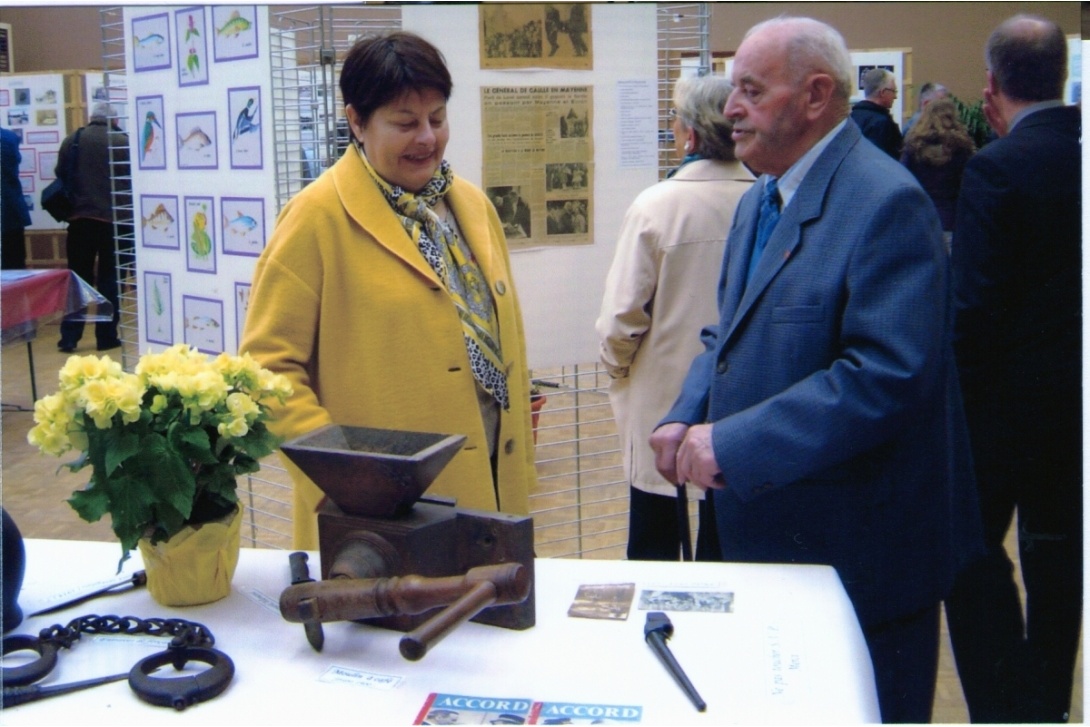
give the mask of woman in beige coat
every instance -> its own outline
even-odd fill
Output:
[[[678,487],[659,476],[647,438],[675,399],[692,359],[703,350],[699,336],[702,327],[718,322],[715,291],[723,259],[725,243],[736,204],[754,178],[734,157],[730,123],[721,114],[732,86],[724,77],[681,78],[674,91],[673,133],[682,163],[668,178],[640,193],[625,215],[597,324],[601,344],[600,355],[612,378],[610,397],[619,433],[625,473],[630,486],[628,559],[678,560],[680,540],[675,505]],[[713,518],[708,528],[701,527],[696,557],[719,558]],[[688,495],[703,500],[703,491],[689,485]],[[701,524],[711,511],[701,502]]]
[[[423,39],[406,32],[357,42],[346,58],[340,82],[353,142],[341,159],[284,207],[269,245],[257,265],[241,351],[249,351],[262,365],[291,379],[295,393],[279,413],[273,429],[288,439],[329,424],[465,435],[468,439],[427,492],[455,498],[462,508],[528,514],[528,494],[536,481],[529,406],[529,382],[521,314],[513,284],[505,238],[496,210],[480,189],[452,173],[442,157],[450,134],[445,107],[453,85],[441,54]],[[289,463],[294,483],[294,548],[317,549],[315,510],[323,493]]]

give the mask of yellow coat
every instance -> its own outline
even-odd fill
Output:
[[[536,483],[523,326],[501,223],[493,206],[478,188],[457,176],[446,199],[494,295],[510,395],[510,410],[501,413],[498,447],[498,504],[476,390],[456,309],[439,279],[413,243],[355,153],[351,151],[285,206],[267,247],[256,267],[245,329],[239,348],[268,368],[289,378],[296,393],[276,414],[273,431],[289,439],[331,423],[468,436],[465,443],[427,492],[456,498],[460,507],[527,515],[529,493]],[[323,493],[288,462],[294,483],[294,548],[317,549],[316,509]]]

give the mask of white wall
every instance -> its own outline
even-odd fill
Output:
[[[452,137],[445,154],[457,174],[481,184],[482,157],[480,86],[550,86],[589,85],[593,87],[594,195],[592,245],[527,249],[512,252],[514,272],[526,326],[530,368],[589,363],[598,360],[598,343],[594,328],[608,269],[613,255],[615,236],[627,207],[639,192],[657,181],[657,166],[619,169],[617,85],[620,80],[657,80],[656,8],[655,4],[588,5],[592,13],[593,70],[481,70],[479,61],[478,8],[473,5],[408,5],[402,8],[404,29],[424,36],[444,53],[454,81],[454,92],[448,106]]]

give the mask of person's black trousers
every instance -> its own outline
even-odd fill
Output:
[[[1068,720],[1081,623],[1083,578],[1082,529],[1082,468],[1080,386],[1073,374],[1070,381],[1026,391],[1000,416],[981,416],[970,422],[987,556],[961,573],[945,605],[955,660],[972,722],[1003,723],[1060,723]],[[1026,596],[1025,615],[1004,541],[1016,513],[1019,561]],[[1056,383],[1057,376],[1049,375],[1048,382]]]
[[[972,415],[969,423],[984,532],[985,556],[960,574],[946,602],[946,614],[959,677],[973,723],[1063,723],[1068,717],[1082,615],[1082,426],[1080,371],[1076,365],[1030,376],[1018,391],[997,391],[966,412]],[[1025,617],[1011,561],[1003,544],[1017,511],[1018,559],[1026,595]]]
[[[0,241],[0,269],[26,269],[25,231],[24,227],[3,232]]]
[[[627,552],[627,560],[676,561],[681,559],[680,534],[676,507],[678,503],[674,497],[649,493],[630,486],[629,533]],[[694,558],[698,561],[718,561],[722,559],[711,497],[706,496],[698,505],[698,534]]]
[[[112,222],[80,218],[69,223],[66,241],[68,268],[90,284],[113,305],[114,313],[111,321],[96,322],[95,329],[97,346],[101,350],[116,347],[119,342],[117,331],[120,313],[115,245]],[[61,325],[61,337],[57,347],[64,349],[75,348],[83,334],[84,321],[63,321]]]

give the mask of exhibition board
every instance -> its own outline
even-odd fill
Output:
[[[143,587],[90,601],[50,615],[29,618],[10,633],[27,634],[89,614],[184,619],[206,625],[237,670],[224,694],[180,713],[140,702],[125,680],[4,710],[3,724],[55,725],[200,723],[243,725],[316,724],[412,724],[431,692],[502,699],[638,707],[642,724],[843,724],[880,721],[872,669],[862,634],[835,570],[825,566],[544,559],[535,561],[536,625],[521,632],[473,623],[463,624],[414,663],[401,657],[397,645],[402,634],[352,622],[326,623],[323,652],[313,650],[301,626],[282,619],[277,601],[291,579],[287,551],[243,548],[231,595],[213,604],[177,609],[158,606]],[[28,539],[26,576],[18,603],[27,614],[114,581],[120,549],[116,543]],[[165,639],[145,636],[86,636],[59,655],[57,668],[40,684],[53,685],[127,671],[139,660],[165,648]],[[677,592],[708,596],[711,611],[665,610],[675,627],[668,645],[708,708],[699,713],[643,640],[647,610],[640,608],[641,598],[657,609],[695,607],[683,597],[663,598]],[[569,616],[579,586],[633,584],[631,606],[624,620]],[[141,568],[138,552],[124,566],[121,578]],[[318,554],[310,553],[311,573],[318,571]]]

